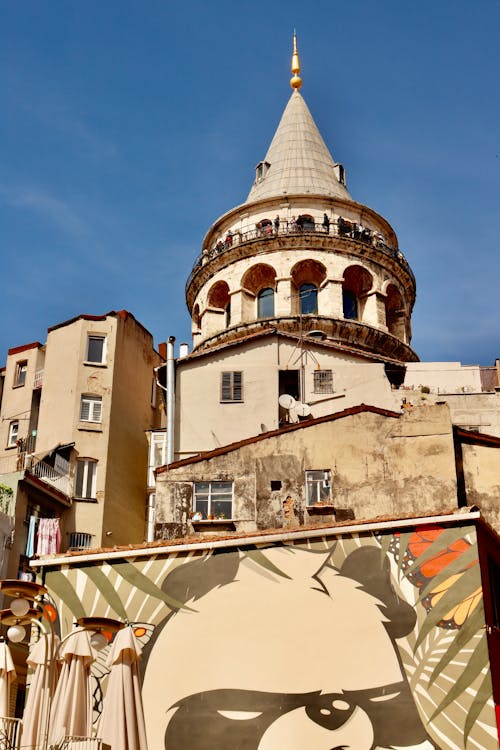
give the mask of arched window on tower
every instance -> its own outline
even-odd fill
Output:
[[[345,268],[342,287],[343,313],[344,318],[350,320],[363,320],[364,307],[366,300],[366,296],[373,286],[373,277],[365,268],[359,265],[355,265]]]
[[[343,308],[343,318],[351,320],[358,320],[358,301],[356,296],[354,292],[348,289],[343,288],[342,292]]]
[[[318,313],[319,293],[321,286],[326,279],[327,273],[325,266],[321,263],[313,259],[305,259],[295,264],[291,269],[292,289],[292,300],[291,311],[293,315],[313,315]]]
[[[301,314],[317,314],[318,310],[318,290],[316,285],[311,283],[304,283],[299,287],[300,309]]]
[[[257,317],[260,318],[274,317],[274,289],[267,287],[260,291],[257,296]]]

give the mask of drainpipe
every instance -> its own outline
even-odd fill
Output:
[[[146,538],[146,542],[151,542],[155,541],[155,493],[150,493],[148,497],[147,510],[147,521]]]
[[[174,420],[175,398],[175,369],[174,348],[175,336],[170,336],[167,343],[167,359],[166,363],[167,371],[167,378],[166,383],[167,391],[166,398],[167,402],[166,417],[167,438],[166,455],[166,459],[167,465],[173,462],[174,458]]]

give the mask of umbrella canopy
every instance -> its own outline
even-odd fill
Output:
[[[50,702],[54,689],[56,675],[54,669],[51,675],[50,665],[51,655],[57,651],[59,640],[56,635],[52,641],[53,635],[45,634],[31,649],[27,662],[28,666],[34,669],[23,716],[22,741],[25,746],[41,746],[47,729],[47,718]]]
[[[108,660],[108,665],[111,669],[99,727],[98,736],[112,747],[122,750],[147,750],[145,726],[138,665],[141,654],[141,647],[133,632],[132,628],[127,627],[117,633]]]
[[[10,686],[16,677],[16,673],[11,653],[8,644],[4,641],[0,641],[0,716],[7,717],[10,715]]]
[[[92,706],[90,682],[90,666],[95,659],[88,631],[80,630],[75,632],[61,645],[59,656],[62,661],[62,667],[52,703],[50,718],[49,742],[58,743],[65,735],[90,736],[92,727]]]

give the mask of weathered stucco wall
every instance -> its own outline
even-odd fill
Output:
[[[431,513],[456,505],[456,475],[451,421],[447,406],[431,406],[412,410],[402,415],[364,411],[273,435],[198,461],[172,467],[157,475],[156,518],[159,536],[170,537],[189,530],[189,520],[193,510],[192,483],[198,481],[234,481],[233,519],[238,530],[300,525],[314,522],[319,515],[326,521],[348,517],[363,519],[409,513]],[[331,474],[333,508],[306,506],[305,475],[306,470],[328,470]],[[271,482],[281,482],[280,490],[271,489]]]
[[[472,520],[448,524],[407,524],[387,530],[358,526],[343,532],[325,529],[290,538],[286,544],[280,539],[234,541],[207,551],[191,547],[105,554],[45,563],[45,580],[58,605],[59,617],[54,626],[65,636],[77,616],[107,616],[127,619],[143,646],[143,699],[149,748],[234,750],[281,750],[285,748],[400,748],[430,750],[459,750],[496,747],[497,736],[476,533]],[[97,663],[93,668],[93,689],[106,691],[107,673]]]
[[[309,340],[302,343],[276,336],[269,337],[252,342],[242,343],[236,348],[229,347],[218,352],[190,360],[180,360],[177,367],[176,396],[177,421],[175,459],[180,459],[267,431],[277,429],[285,415],[278,405],[280,372],[293,371],[303,380],[303,400],[310,405],[313,418],[336,412],[363,403],[387,409],[399,409],[400,399],[391,388],[382,364],[366,362],[352,355],[322,347]],[[243,373],[243,399],[240,403],[221,402],[221,372],[239,371]],[[319,393],[314,390],[314,372],[332,370],[332,393]],[[291,419],[298,419],[292,414]]]
[[[488,522],[500,533],[500,447],[489,447],[477,445],[466,445],[462,446],[464,476],[468,505],[478,505]]]

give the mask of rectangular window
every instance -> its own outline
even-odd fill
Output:
[[[74,496],[78,498],[89,499],[96,499],[96,485],[97,463],[95,460],[85,459],[80,459],[77,461],[75,483]]]
[[[149,449],[148,474],[148,486],[153,487],[155,486],[155,481],[154,470],[158,467],[166,464],[166,441],[167,435],[166,431],[152,432]]]
[[[313,392],[317,394],[333,393],[333,374],[332,370],[316,370],[313,374],[314,381],[313,384]]]
[[[106,338],[103,336],[88,335],[86,361],[99,364],[105,363],[105,346]]]
[[[332,500],[331,474],[330,470],[325,469],[323,470],[314,470],[306,471],[306,505],[310,506],[319,503],[327,503]]]
[[[221,402],[243,402],[243,372],[239,371],[235,371],[231,372],[221,372],[221,391],[220,398]]]
[[[7,447],[15,447],[18,439],[19,429],[19,422],[17,421],[10,422],[8,436]]]
[[[81,550],[90,549],[92,546],[92,541],[93,535],[89,533],[83,532],[69,532],[68,549],[71,550]]]
[[[210,518],[217,519],[232,519],[233,483],[230,481],[213,481],[211,482],[194,482],[194,512],[201,515],[201,520],[205,520]]]
[[[27,368],[28,366],[27,361],[21,361],[16,363],[14,378],[14,387],[19,387],[24,386],[26,382]]]
[[[98,423],[102,422],[102,397],[90,395],[82,395],[80,409],[80,420],[83,421]]]

